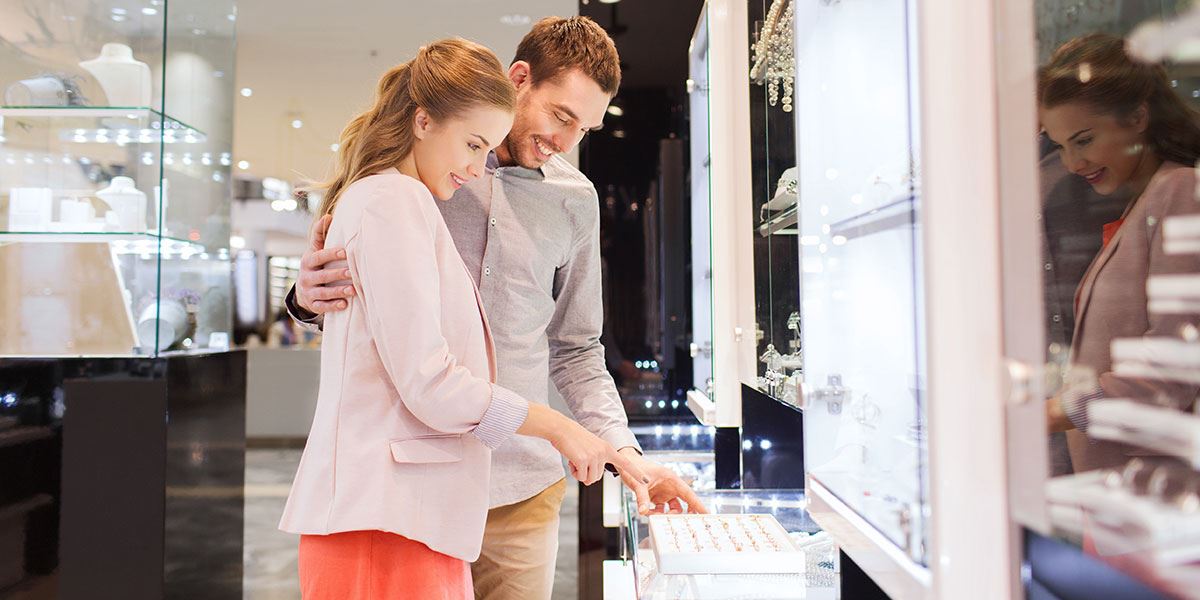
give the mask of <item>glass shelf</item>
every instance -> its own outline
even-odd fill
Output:
[[[843,241],[904,227],[913,227],[917,221],[917,199],[913,196],[905,196],[877,208],[832,224],[829,233],[833,238],[842,237]]]
[[[109,232],[0,232],[0,244],[17,243],[51,243],[56,244],[79,243],[110,243],[116,253],[144,254],[148,253],[169,255],[178,254],[182,257],[189,258],[194,255],[200,258],[208,258],[204,246],[187,240],[168,237],[161,237],[153,233]]]
[[[792,207],[774,216],[770,219],[760,225],[758,231],[760,236],[765,237],[773,235],[798,235],[799,231],[796,227],[798,220],[798,208]]]
[[[146,107],[90,107],[68,106],[1,106],[0,111],[0,124],[9,119],[19,123],[24,119],[52,119],[56,121],[72,120],[77,122],[62,126],[59,134],[60,140],[78,143],[116,144],[121,145],[137,143],[197,144],[206,142],[208,138],[204,132],[157,110]]]

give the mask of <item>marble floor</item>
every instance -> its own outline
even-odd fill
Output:
[[[252,449],[247,451],[246,461],[243,598],[247,600],[291,600],[300,598],[297,579],[296,537],[276,529],[301,453],[299,449]],[[578,485],[568,485],[568,492],[561,511],[560,541],[552,600],[573,600],[577,599]]]

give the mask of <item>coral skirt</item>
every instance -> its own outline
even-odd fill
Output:
[[[471,575],[468,562],[429,549],[425,544],[398,535],[380,531],[355,531],[326,535],[301,535],[298,559],[301,590],[304,600],[470,600],[473,596]]]

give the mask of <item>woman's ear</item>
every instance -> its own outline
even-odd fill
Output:
[[[416,139],[424,140],[433,127],[433,122],[429,114],[422,108],[418,107],[415,112],[413,126],[413,133]]]
[[[1140,134],[1145,133],[1149,125],[1149,110],[1147,105],[1144,101],[1130,114],[1130,123],[1136,130]]]

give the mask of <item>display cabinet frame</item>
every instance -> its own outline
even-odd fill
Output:
[[[703,424],[721,427],[738,427],[741,423],[741,383],[755,384],[757,378],[751,214],[743,209],[750,194],[750,152],[749,97],[746,91],[746,66],[749,60],[746,0],[710,0],[704,4],[690,47],[692,106],[692,125],[693,345],[695,388],[688,396],[688,405]],[[703,103],[697,103],[696,91],[704,91]],[[703,333],[711,334],[711,348],[705,343]],[[706,315],[711,315],[709,331],[704,328]]]

